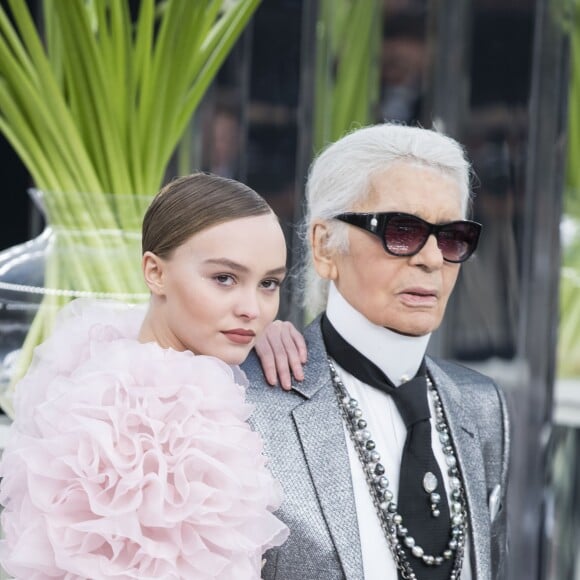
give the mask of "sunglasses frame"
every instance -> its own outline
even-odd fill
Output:
[[[473,254],[477,247],[482,227],[480,223],[468,220],[457,220],[441,224],[433,224],[415,215],[402,212],[382,212],[368,213],[346,212],[333,217],[335,219],[362,229],[374,235],[380,239],[385,250],[388,254],[399,257],[410,257],[419,253],[423,248],[431,235],[435,235],[439,248],[439,232],[455,224],[467,224],[471,227],[475,227],[475,237],[474,242],[468,253],[460,260],[453,260],[446,258],[443,254],[443,258],[446,262],[455,263],[461,263],[466,261]],[[385,234],[388,223],[395,217],[401,217],[410,219],[423,223],[428,229],[428,234],[418,248],[412,252],[400,254],[401,253],[395,253],[388,248]]]

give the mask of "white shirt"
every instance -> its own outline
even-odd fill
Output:
[[[430,335],[419,337],[404,336],[371,323],[342,297],[335,286],[331,284],[326,312],[327,317],[338,332],[355,348],[380,368],[396,386],[413,377],[417,372],[424,357]],[[360,381],[336,364],[337,371],[349,394],[357,400],[381,458],[392,494],[397,498],[401,458],[407,432],[403,421],[391,397],[385,393]],[[345,427],[345,434],[349,456],[358,521],[365,580],[397,580],[397,569],[381,527],[357,453]],[[440,467],[449,501],[450,488],[445,459],[433,421],[431,421],[433,449],[435,457]],[[470,561],[469,538],[467,536],[461,580],[472,580]],[[433,402],[429,396],[430,413],[434,416]]]

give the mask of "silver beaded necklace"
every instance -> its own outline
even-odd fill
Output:
[[[454,563],[449,580],[459,580],[464,555],[467,526],[467,504],[465,499],[461,477],[439,395],[432,381],[427,377],[428,391],[434,402],[436,426],[448,468],[451,490],[450,515],[450,538],[446,550],[440,555],[426,554],[424,549],[417,544],[405,526],[403,516],[398,513],[398,508],[386,477],[384,467],[380,462],[380,456],[357,401],[350,396],[339,376],[332,360],[327,358],[341,414],[362,466],[372,499],[383,531],[397,567],[405,580],[418,580],[403,546],[410,549],[412,556],[423,561],[427,566],[439,566],[455,556]],[[438,482],[433,482],[433,474],[427,473],[424,480],[424,488],[430,495],[433,517],[439,517],[437,506],[441,497],[433,491]]]

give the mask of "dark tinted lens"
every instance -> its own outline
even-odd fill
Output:
[[[448,225],[440,229],[437,236],[438,246],[446,260],[454,262],[460,262],[464,260],[473,253],[478,237],[479,228],[474,224],[469,223],[457,222]]]
[[[429,234],[429,229],[428,224],[412,216],[393,216],[388,222],[384,233],[386,246],[391,253],[401,256],[410,255],[416,252],[424,243]]]

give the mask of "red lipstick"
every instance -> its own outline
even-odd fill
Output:
[[[229,339],[229,340],[237,344],[250,344],[255,337],[255,332],[250,330],[243,329],[239,329],[239,328],[221,332]]]

